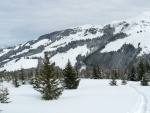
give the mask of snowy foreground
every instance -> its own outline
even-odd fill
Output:
[[[28,85],[23,85],[19,88],[15,88],[12,84],[8,83],[4,83],[4,85],[8,87],[10,95],[9,95],[11,103],[7,104],[0,104],[0,110],[4,110],[0,113],[150,113],[150,86],[140,86],[140,82],[130,82],[129,81],[127,85],[121,85],[121,81],[117,82],[118,86],[109,86],[109,80],[100,80],[82,79],[79,88],[76,90],[66,90],[64,91],[62,96],[57,100],[49,101],[45,101],[41,99],[41,94],[33,89],[32,86]]]

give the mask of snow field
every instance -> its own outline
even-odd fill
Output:
[[[38,61],[38,59],[26,59],[22,58],[17,61],[16,60],[18,59],[15,59],[11,61],[6,64],[5,64],[3,68],[0,68],[0,71],[2,71],[6,69],[7,71],[11,71],[20,70],[21,68],[26,69],[32,68],[33,67],[37,67]]]
[[[83,56],[85,55],[86,57],[87,52],[91,52],[90,51],[85,44],[84,46],[83,46],[78,46],[77,48],[68,50],[67,52],[63,53],[59,53],[52,57],[51,60],[53,62],[55,62],[55,65],[58,66],[63,69],[65,68],[66,64],[68,61],[69,59],[71,63],[73,66],[74,66],[77,61],[76,62],[76,58],[80,53],[82,57]]]
[[[3,111],[2,113],[34,113],[32,112],[41,113],[148,113],[150,112],[144,112],[149,110],[149,106],[145,107],[142,106],[144,106],[146,102],[145,98],[144,100],[142,93],[146,96],[147,100],[147,105],[149,105],[150,96],[149,92],[150,88],[149,86],[143,87],[139,85],[141,83],[137,82],[130,82],[129,81],[127,85],[120,85],[121,81],[117,82],[118,86],[110,86],[109,83],[110,80],[99,80],[85,79],[81,79],[81,81],[78,89],[74,90],[64,90],[62,95],[58,100],[46,101],[42,100],[41,98],[41,94],[33,89],[31,85],[23,85],[19,88],[15,88],[12,84],[8,83],[4,83],[4,85],[8,87],[10,95],[10,99],[11,103],[7,104],[0,104],[0,109],[4,110]],[[141,109],[146,110],[143,112]],[[133,109],[136,107],[135,111]],[[142,94],[139,94],[140,91]]]

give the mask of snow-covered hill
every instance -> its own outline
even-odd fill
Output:
[[[1,71],[5,69],[8,71],[17,70],[21,68],[21,67],[25,68],[29,68],[36,67],[39,62],[39,59],[43,58],[45,51],[49,52],[51,59],[55,64],[61,68],[64,68],[66,62],[70,58],[71,63],[78,68],[80,68],[84,65],[92,66],[92,65],[97,63],[103,68],[126,68],[133,63],[137,62],[139,57],[143,57],[150,60],[150,55],[149,57],[150,49],[150,44],[149,46],[150,38],[150,11],[145,11],[137,17],[131,19],[111,22],[110,24],[104,25],[86,25],[73,28],[66,29],[61,31],[57,31],[52,33],[41,36],[36,40],[32,40],[26,43],[5,49],[0,50],[0,69]],[[25,66],[27,62],[33,65]]]
[[[11,103],[7,104],[0,104],[0,110],[3,110],[2,113],[55,113],[106,113],[149,113],[150,109],[150,92],[149,94],[150,87],[148,86],[140,86],[140,82],[130,82],[129,81],[127,85],[121,85],[121,81],[117,82],[118,86],[111,86],[108,84],[110,80],[90,80],[82,79],[80,83],[79,88],[75,90],[65,90],[58,100],[48,101],[43,101],[41,98],[41,94],[33,89],[32,86],[28,85],[23,85],[18,88],[15,88],[12,84],[8,83],[4,83],[4,86],[7,86],[9,90],[10,95],[9,95]]]

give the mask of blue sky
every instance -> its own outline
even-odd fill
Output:
[[[114,20],[120,20],[134,17],[141,13],[144,10],[149,8],[150,4],[150,0],[0,0],[0,37],[1,41],[0,42],[0,46],[11,45],[22,43],[24,43],[27,41],[38,38],[41,35],[52,32],[58,30],[64,29],[70,27],[74,27],[86,24],[103,24],[108,23]]]

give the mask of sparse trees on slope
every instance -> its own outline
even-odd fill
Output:
[[[60,84],[60,80],[57,78],[56,71],[55,72],[54,66],[49,60],[48,53],[45,53],[44,61],[43,66],[41,72],[38,77],[38,80],[39,84],[37,88],[36,86],[36,90],[38,91],[42,94],[42,98],[45,100],[49,100],[58,99],[59,97],[62,93],[63,89]]]
[[[80,80],[78,76],[76,71],[75,70],[72,66],[69,60],[68,59],[68,63],[66,65],[65,69],[63,70],[64,82],[64,87],[67,89],[77,89],[77,88],[79,84]]]

